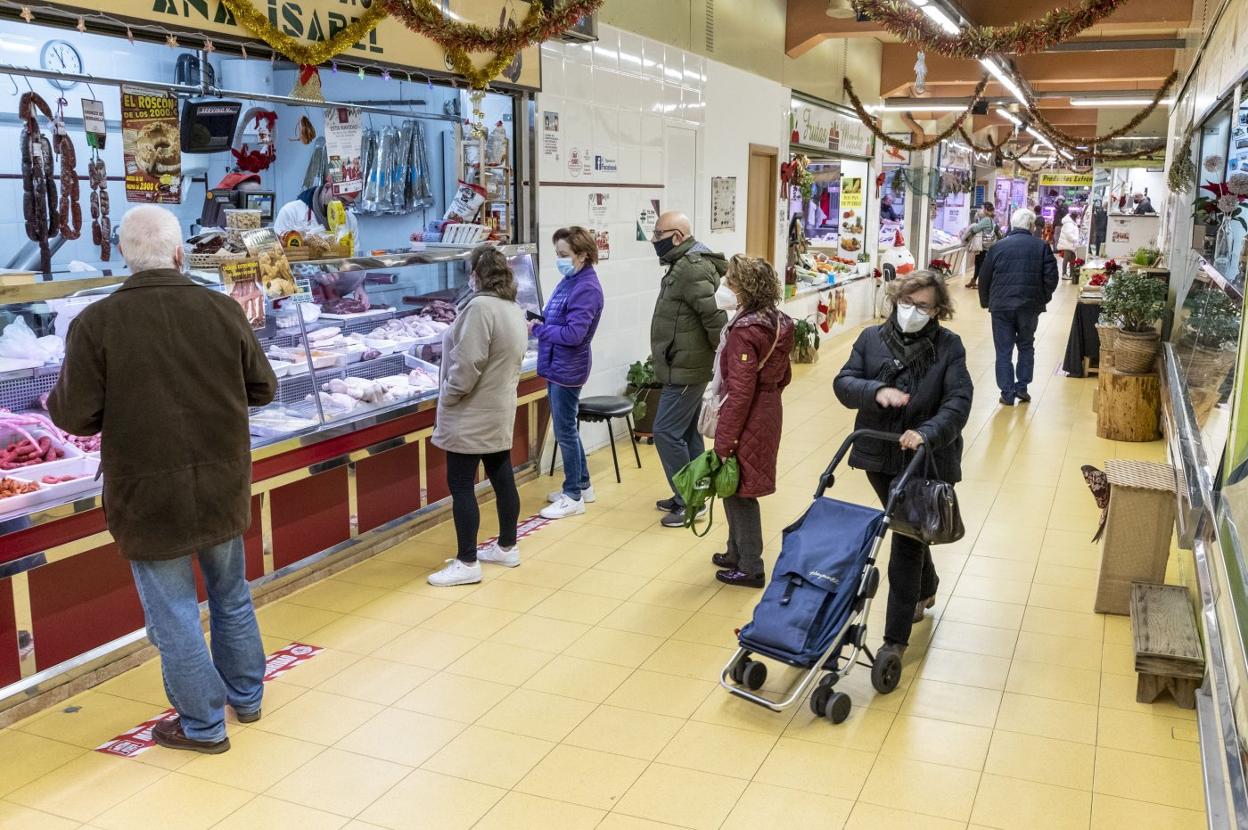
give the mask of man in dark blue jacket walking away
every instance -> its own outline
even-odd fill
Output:
[[[990,310],[996,357],[996,377],[1002,405],[1013,406],[1016,400],[1026,403],[1031,400],[1027,387],[1034,377],[1034,338],[1040,313],[1044,312],[1059,283],[1058,265],[1047,243],[1032,234],[1036,214],[1026,209],[1019,209],[1012,214],[1010,232],[988,252],[979,275],[979,294],[982,307]],[[1018,351],[1017,369],[1014,364],[1013,353],[1016,346]]]

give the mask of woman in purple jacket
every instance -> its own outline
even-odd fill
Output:
[[[530,323],[531,332],[539,341],[538,374],[548,380],[548,393],[553,431],[564,463],[565,479],[562,490],[549,495],[550,505],[540,512],[545,519],[557,519],[585,513],[585,503],[595,500],[578,426],[578,406],[582,389],[589,377],[591,366],[591,342],[600,321],[604,303],[603,292],[594,267],[598,260],[598,248],[593,234],[584,228],[575,226],[558,230],[554,235],[557,268],[563,276],[546,306],[543,320]]]

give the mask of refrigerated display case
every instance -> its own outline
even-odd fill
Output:
[[[369,311],[341,314],[289,298],[266,302],[265,326],[256,333],[280,376],[276,401],[251,413],[253,465],[252,525],[245,537],[248,578],[258,590],[401,533],[448,503],[444,453],[429,442],[435,420],[442,326],[468,288],[468,249],[432,248],[359,258],[295,263],[296,276],[356,278],[363,272]],[[108,534],[101,505],[97,448],[72,444],[61,433],[44,431],[67,455],[58,465],[45,464],[3,474],[41,480],[45,474],[74,475],[72,480],[0,502],[0,709],[118,658],[141,644],[143,616],[128,568]],[[76,280],[73,274],[56,274],[53,279],[22,285],[0,285],[0,326],[25,326],[48,350],[45,362],[0,372],[0,409],[37,416],[60,371],[55,348],[75,313],[121,284],[123,277]],[[512,460],[517,469],[533,467],[546,415],[544,382],[535,376],[536,346],[531,342],[519,383]],[[502,247],[517,277],[520,306],[539,313],[542,304],[532,245]],[[222,290],[215,273],[192,273],[209,290]]]

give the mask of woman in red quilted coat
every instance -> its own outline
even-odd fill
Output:
[[[725,280],[727,287],[737,296],[738,314],[723,331],[717,369],[721,403],[715,437],[715,451],[722,459],[735,455],[740,466],[740,484],[737,494],[724,500],[729,528],[727,552],[713,555],[712,561],[721,568],[715,576],[721,583],[761,589],[765,583],[762,534],[759,498],[775,492],[777,459],[782,428],[782,390],[792,381],[789,356],[793,346],[793,321],[778,309],[781,283],[773,267],[764,259],[739,255],[732,258]]]

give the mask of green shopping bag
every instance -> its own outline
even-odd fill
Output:
[[[690,528],[699,538],[708,535],[713,523],[713,505],[716,497],[725,498],[736,494],[740,479],[739,463],[735,457],[720,460],[714,450],[708,450],[692,460],[673,477],[676,490],[685,505],[685,527]],[[696,519],[705,506],[708,510],[706,527],[699,533],[696,527]]]

